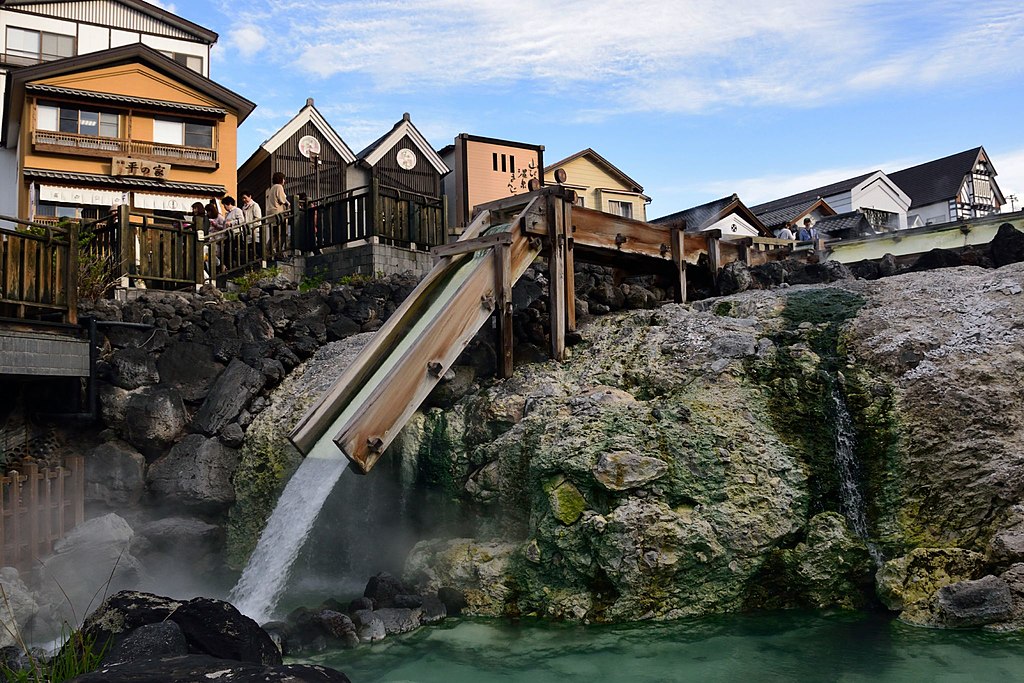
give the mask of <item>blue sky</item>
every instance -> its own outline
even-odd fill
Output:
[[[750,205],[879,168],[890,171],[984,144],[1005,194],[1024,194],[1024,2],[996,0],[975,4],[948,1],[714,0],[589,1],[391,0],[364,2],[309,0],[176,0],[163,5],[221,34],[211,64],[212,78],[259,104],[239,131],[239,164],[310,98],[355,151],[388,130],[404,111],[438,149],[463,132],[545,145],[548,163],[590,146],[640,183],[652,200],[647,216],[655,217],[736,192]]]

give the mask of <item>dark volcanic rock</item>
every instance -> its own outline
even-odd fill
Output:
[[[296,664],[267,666],[237,662],[203,655],[188,655],[127,663],[116,666],[106,666],[93,673],[85,674],[74,679],[71,683],[196,683],[210,681],[221,681],[233,683],[350,683],[350,679],[341,672],[321,666]]]
[[[719,274],[718,284],[719,292],[723,295],[727,295],[742,292],[750,289],[753,284],[753,278],[747,266],[743,262],[737,261],[725,266]]]
[[[205,510],[216,511],[233,502],[235,495],[231,479],[238,464],[240,456],[236,450],[226,447],[218,439],[205,437],[199,434],[192,434],[185,437],[164,456],[152,463],[148,472],[147,479],[153,492],[190,507]]]
[[[861,260],[847,265],[854,277],[869,280],[874,280],[879,278],[880,276],[878,263],[870,260]]]
[[[787,279],[790,284],[811,284],[828,283],[845,279],[852,279],[853,275],[845,265],[834,261],[829,261],[822,263],[808,264],[791,272]]]
[[[240,360],[234,359],[217,380],[193,421],[193,428],[208,435],[215,435],[225,426],[236,418],[239,413],[265,385],[267,379],[263,373],[254,369]]]
[[[185,429],[187,418],[182,398],[175,388],[160,385],[141,389],[131,395],[125,407],[124,423],[119,426],[122,436],[148,458],[156,457],[161,454],[178,439]]]
[[[195,598],[177,608],[168,618],[180,626],[192,652],[221,658],[267,665],[281,665],[281,655],[268,634],[252,619],[243,615],[228,602],[206,598]]]
[[[145,490],[144,470],[145,466],[145,458],[125,443],[115,440],[99,445],[85,456],[85,497],[88,502],[100,502],[110,506],[131,506],[139,501]]]
[[[115,350],[109,359],[112,383],[124,389],[131,390],[158,383],[160,378],[152,352],[145,349],[133,347]]]
[[[398,578],[386,572],[382,572],[370,578],[364,592],[364,597],[372,599],[376,609],[393,606],[395,596],[413,593],[405,587]]]
[[[465,595],[461,590],[451,587],[442,587],[438,590],[437,597],[444,605],[448,615],[457,616],[461,614],[462,609],[466,607],[467,603]]]
[[[956,627],[978,626],[1008,620],[1012,615],[1013,608],[1011,591],[1008,584],[1002,579],[989,575],[977,580],[960,582],[940,588],[937,595],[937,606],[940,617],[945,625]]]
[[[956,267],[963,265],[962,259],[958,253],[944,249],[937,248],[921,254],[909,270],[916,272],[943,268]]]
[[[207,395],[213,382],[225,367],[214,360],[213,350],[209,345],[184,341],[180,341],[172,344],[162,353],[156,363],[161,382],[176,387],[185,401],[194,402],[203,400]]]
[[[179,626],[170,620],[141,626],[128,633],[126,637],[110,649],[103,658],[102,665],[107,666],[155,658],[188,655],[188,644]]]
[[[1001,225],[996,235],[990,243],[991,259],[997,268],[1012,263],[1024,261],[1024,232],[1015,229],[1009,222]]]
[[[112,646],[124,639],[128,633],[144,625],[162,622],[183,603],[173,599],[139,591],[121,591],[109,597],[94,611],[87,617],[81,629],[84,637],[101,645],[110,642]]]

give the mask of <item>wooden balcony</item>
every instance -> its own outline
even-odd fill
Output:
[[[190,166],[208,168],[218,167],[217,150],[119,138],[110,138],[52,131],[34,130],[32,134],[33,149],[37,151],[109,158],[113,156],[130,156],[134,158],[165,162],[174,166]]]

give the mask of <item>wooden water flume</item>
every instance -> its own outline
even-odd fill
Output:
[[[495,314],[498,331],[498,373],[505,378],[512,373],[512,286],[543,251],[548,259],[552,357],[561,360],[565,354],[565,331],[575,329],[573,272],[574,250],[577,244],[593,252],[607,252],[624,266],[636,259],[656,262],[668,272],[675,272],[679,297],[685,297],[685,261],[682,228],[670,229],[572,207],[572,192],[558,186],[482,205],[477,216],[457,242],[434,248],[437,264],[336,381],[299,422],[289,438],[304,455],[323,455],[328,438],[364,473],[368,472],[481,327]],[[580,219],[574,224],[574,210]]]

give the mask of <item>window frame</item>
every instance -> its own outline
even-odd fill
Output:
[[[615,200],[610,199],[608,202],[609,213],[625,218],[633,219],[633,205],[631,201]],[[624,207],[628,210],[625,214],[623,211]]]
[[[76,56],[78,44],[77,37],[72,35],[8,25],[5,34],[5,54],[23,59],[33,59],[37,64]],[[11,48],[11,30],[36,35],[36,52],[29,52],[25,50]],[[44,38],[53,38],[57,40],[58,46],[62,39],[70,41],[70,54],[65,55],[57,53],[51,54],[44,52]]]
[[[61,133],[108,139],[121,139],[122,124],[121,120],[122,114],[116,111],[100,108],[90,108],[58,102],[36,102],[35,129],[48,132]],[[96,116],[95,133],[87,132],[82,132],[82,113]],[[55,110],[54,128],[45,128],[40,115],[41,110]],[[75,122],[74,130],[65,130],[64,122],[73,120],[70,115],[65,116],[65,112],[75,114],[73,118]],[[113,122],[116,126],[116,135],[106,135],[102,133],[105,127],[109,127]]]

